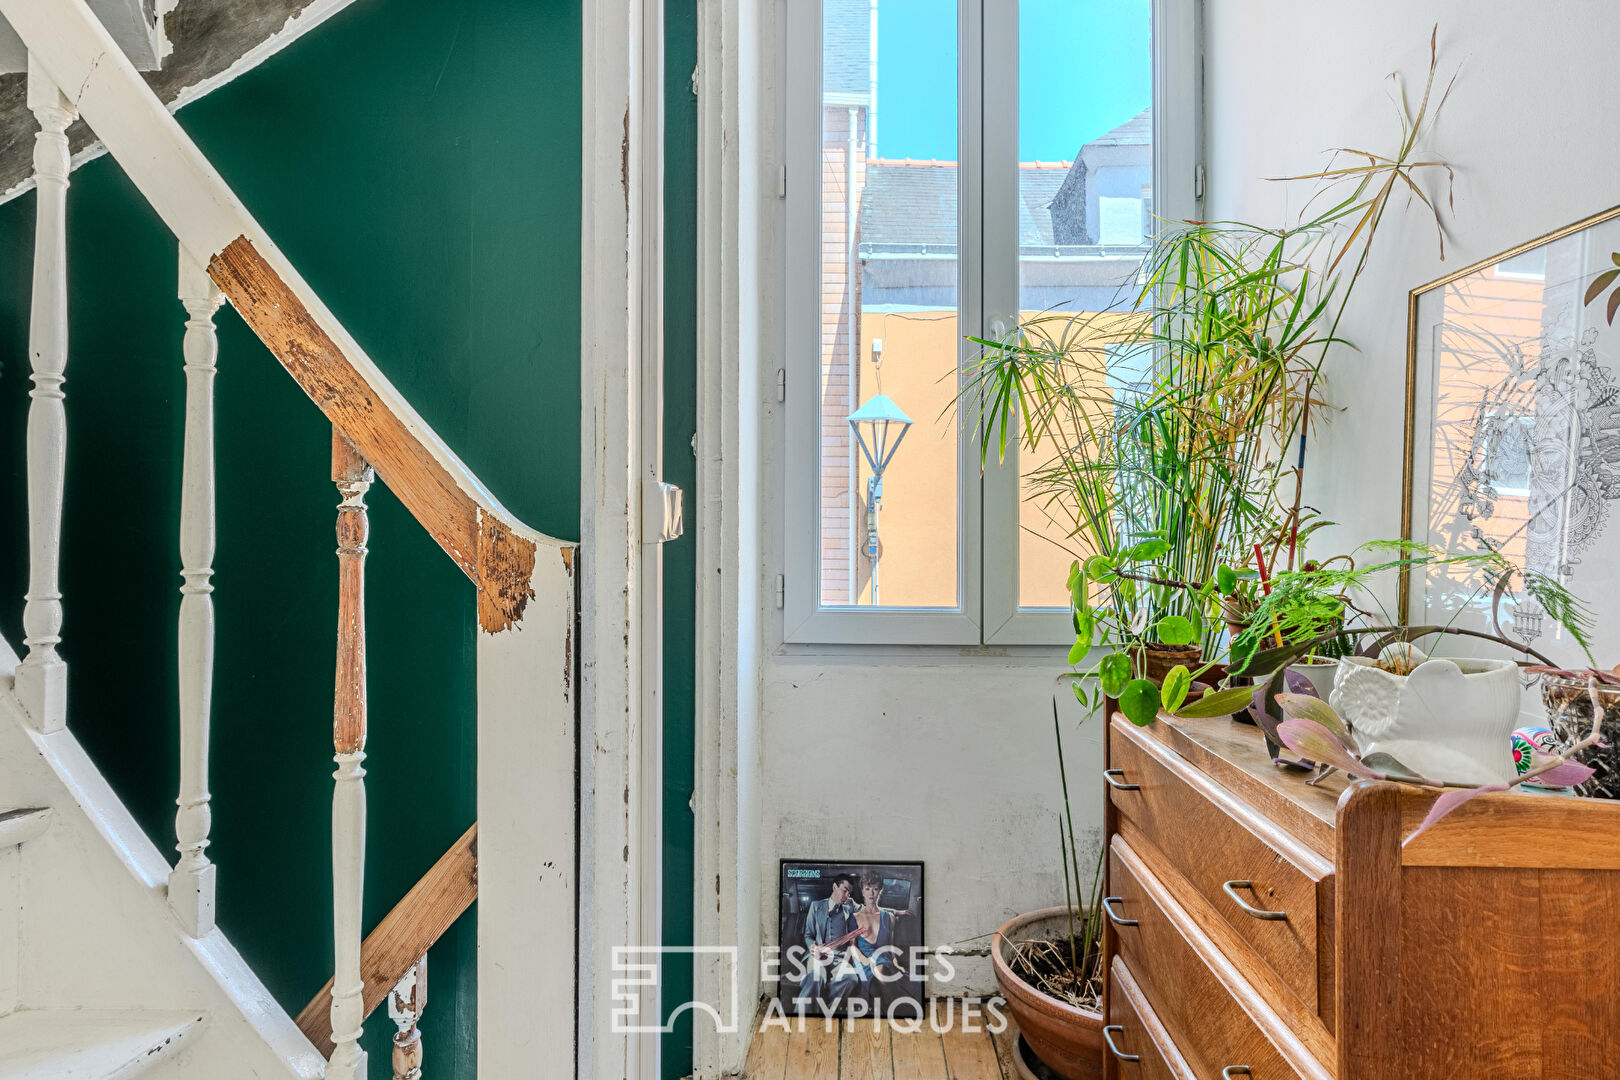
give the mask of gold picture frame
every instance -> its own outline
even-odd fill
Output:
[[[1468,279],[1478,279],[1483,283],[1502,278],[1533,279],[1533,274],[1506,273],[1504,266],[1515,260],[1534,262],[1534,255],[1540,248],[1550,252],[1557,242],[1620,219],[1620,205],[1589,216],[1413,288],[1408,295],[1407,316],[1403,475],[1401,489],[1401,538],[1429,540],[1435,518],[1434,485],[1437,430],[1442,426],[1436,415],[1441,398],[1437,371],[1449,351],[1441,338],[1458,323],[1445,323],[1445,297],[1459,296],[1464,309],[1475,299],[1465,288]],[[1565,268],[1555,271],[1566,275],[1559,282],[1563,305],[1556,310],[1563,316],[1573,311],[1573,326],[1588,325],[1586,309],[1593,301],[1588,293],[1572,304],[1566,297],[1579,294],[1581,283],[1596,287],[1604,272],[1592,271],[1587,263],[1579,263],[1583,268],[1571,276]],[[1526,363],[1543,364],[1549,344],[1547,337],[1508,342],[1507,348],[1517,356],[1519,381],[1522,385]],[[1409,572],[1402,571],[1399,582],[1398,613],[1401,624],[1408,624],[1413,616],[1413,582]],[[1419,493],[1420,449],[1427,458],[1428,472],[1422,481],[1430,486],[1423,493],[1427,516],[1420,526],[1415,514]],[[1609,309],[1610,323],[1602,327],[1605,345],[1620,343],[1620,326],[1612,326],[1614,311]],[[1552,308],[1544,252],[1540,303],[1544,312]],[[1423,366],[1420,328],[1428,324],[1435,335],[1429,342],[1429,367]],[[1424,312],[1426,298],[1432,308],[1436,301],[1429,298],[1439,298],[1440,318]],[[1478,452],[1478,438],[1469,448],[1466,467],[1472,467]],[[1487,494],[1494,494],[1494,479],[1487,468],[1484,483]],[[1419,416],[1420,401],[1428,390],[1428,415]],[[1519,434],[1531,461],[1535,454],[1528,448],[1532,435]],[[1483,322],[1488,316],[1464,312],[1458,322],[1466,322],[1469,316]],[[1477,415],[1494,416],[1483,402],[1475,406]],[[1427,446],[1419,447],[1420,429],[1427,432]],[[1610,237],[1592,249],[1607,248],[1616,240]],[[1603,316],[1594,311],[1590,326]],[[1613,258],[1620,267],[1620,249]],[[1544,315],[1538,330],[1552,316]],[[1502,348],[1502,339],[1498,338],[1493,347]],[[1513,422],[1523,424],[1526,418],[1519,416]],[[1529,530],[1529,519],[1519,530]],[[1492,318],[1505,318],[1493,311]],[[1527,506],[1535,501],[1527,495]],[[1454,403],[1453,411],[1463,411]],[[1595,333],[1590,327],[1584,333]]]

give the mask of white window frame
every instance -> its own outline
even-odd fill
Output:
[[[988,463],[980,477],[976,438],[959,435],[958,608],[824,607],[820,604],[819,398],[821,314],[817,296],[821,250],[822,4],[817,0],[793,0],[785,6],[786,264],[783,312],[785,389],[783,631],[787,643],[853,645],[1070,645],[1073,632],[1067,610],[1018,607],[1019,502],[1017,449],[1010,446],[1004,464]],[[959,275],[960,362],[970,359],[968,335],[996,338],[1017,319],[1019,283],[1017,227],[1017,123],[985,125],[985,115],[1017,117],[1018,0],[958,0]],[[1170,220],[1197,216],[1202,186],[1201,0],[1153,0],[1154,208]],[[986,81],[986,67],[999,75]]]

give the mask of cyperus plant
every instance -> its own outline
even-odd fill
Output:
[[[1316,392],[1323,361],[1340,340],[1336,331],[1392,197],[1408,190],[1440,217],[1415,178],[1424,170],[1447,167],[1417,155],[1419,136],[1429,112],[1435,67],[1432,38],[1429,78],[1415,111],[1401,98],[1401,142],[1386,155],[1346,150],[1357,162],[1290,179],[1323,182],[1337,202],[1288,228],[1270,229],[1238,222],[1189,222],[1161,227],[1119,304],[1104,312],[1046,314],[1023,322],[1002,340],[976,339],[984,353],[969,371],[963,395],[978,411],[982,463],[1003,461],[1012,442],[1036,463],[1024,474],[1028,494],[1061,529],[1073,559],[1068,582],[1076,633],[1070,663],[1080,664],[1095,644],[1108,650],[1075,691],[1083,699],[1114,695],[1130,720],[1149,724],[1158,710],[1185,699],[1197,673],[1181,665],[1160,687],[1147,679],[1142,645],[1199,642],[1205,658],[1216,656],[1223,635],[1216,576],[1221,565],[1241,564],[1251,547],[1268,537],[1287,534],[1290,557],[1297,546],[1304,437],[1322,403]],[[1292,504],[1278,494],[1292,476]]]

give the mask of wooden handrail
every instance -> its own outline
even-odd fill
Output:
[[[361,972],[364,982],[364,1014],[368,1017],[418,959],[426,953],[477,897],[477,826],[476,822],[423,876],[365,939],[362,946]],[[298,1015],[296,1024],[323,1055],[330,1053],[332,1033],[330,1011],[333,984],[330,979]]]
[[[422,525],[477,586],[479,625],[492,634],[517,625],[532,594],[530,582],[539,546],[553,547],[571,564],[572,546],[529,529],[508,512],[403,398],[302,279],[143,80],[82,0],[0,0],[0,10],[56,85],[71,89],[72,103],[182,245],[209,274],[256,334]]]
[[[521,534],[526,531],[435,435],[351,342],[347,347],[324,329],[293,288],[244,234],[213,256],[207,271],[237,311],[326,416],[351,441],[399,499],[479,588],[478,611],[481,627],[494,633],[518,622],[529,599],[536,544]]]

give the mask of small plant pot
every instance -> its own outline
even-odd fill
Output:
[[[1178,665],[1185,666],[1191,671],[1198,666],[1202,655],[1201,646],[1194,644],[1177,646],[1154,643],[1145,643],[1135,647],[1142,659],[1142,668],[1146,679],[1161,685],[1171,669]]]
[[[1600,684],[1596,692],[1603,710],[1600,745],[1589,747],[1576,754],[1574,759],[1594,769],[1594,776],[1572,789],[1580,796],[1611,799],[1620,798],[1620,686]],[[1593,703],[1585,680],[1548,675],[1543,678],[1542,697],[1547,710],[1549,727],[1566,747],[1590,734],[1593,721]]]
[[[1308,679],[1320,700],[1328,701],[1334,687],[1336,675],[1339,669],[1339,662],[1335,660],[1321,661],[1299,662],[1289,665],[1290,669],[1303,675]]]
[[[1383,670],[1370,657],[1343,657],[1329,703],[1351,726],[1366,753],[1385,752],[1423,775],[1464,784],[1508,783],[1516,776],[1510,736],[1518,725],[1521,691],[1517,666],[1513,661],[1461,658],[1423,658],[1420,650],[1411,650],[1421,660],[1406,676]]]
[[[1102,1080],[1104,1059],[1101,1012],[1084,1010],[1043,993],[1019,977],[1011,968],[1011,948],[1014,941],[1043,938],[1056,939],[1066,936],[1070,925],[1070,909],[1056,906],[1019,916],[1006,923],[991,939],[991,956],[997,980],[1010,1014],[1032,1051],[1046,1067],[1065,1080]]]
[[[1232,639],[1236,639],[1247,629],[1256,605],[1253,601],[1229,597],[1221,601],[1222,618]]]

